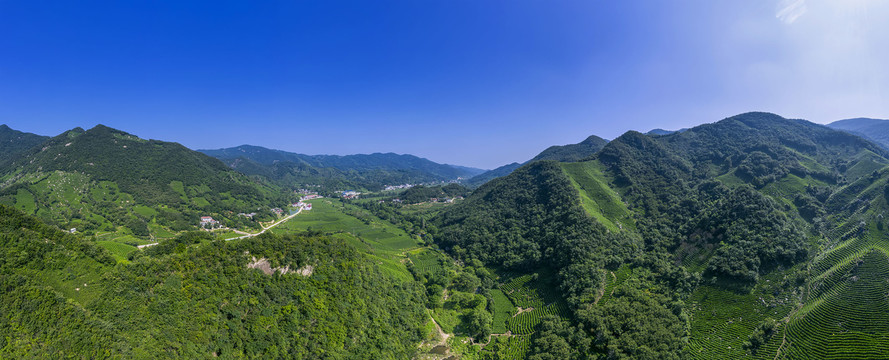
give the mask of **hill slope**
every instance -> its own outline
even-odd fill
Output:
[[[886,200],[889,157],[882,148],[864,139],[801,120],[789,120],[767,113],[747,113],[678,133],[652,137],[632,131],[612,141],[587,162],[562,164],[539,162],[517,169],[512,175],[489,182],[441,217],[439,243],[467,263],[476,259],[495,267],[521,272],[558,271],[561,295],[572,306],[572,321],[544,320],[526,356],[545,358],[588,358],[602,355],[635,358],[828,358],[865,358],[888,355],[880,340],[889,335],[889,320],[861,315],[873,312],[889,313],[889,303],[866,301],[882,291],[877,281],[889,265],[879,240],[885,238],[881,214],[889,210]]]
[[[6,125],[0,125],[0,169],[4,164],[13,159],[20,154],[46,141],[50,137],[17,131],[10,128]]]
[[[162,231],[152,228],[156,225],[175,230],[183,230],[197,226],[199,215],[212,215],[221,220],[238,220],[235,214],[269,206],[276,201],[282,205],[287,203],[269,187],[255,182],[229,168],[218,160],[186,148],[179,144],[153,140],[145,140],[118,130],[99,125],[87,131],[79,128],[68,131],[45,142],[42,147],[29,150],[13,160],[2,176],[3,186],[0,196],[0,202],[37,216],[46,221],[66,228],[77,228],[81,231],[108,231],[127,230],[139,236],[148,236]]]
[[[420,288],[395,280],[381,271],[371,259],[340,240],[315,234],[279,236],[270,234],[235,242],[209,242],[210,237],[202,232],[188,233],[145,252],[126,265],[116,265],[107,252],[79,236],[66,234],[10,208],[0,205],[0,320],[0,358],[49,358],[72,357],[105,358],[274,358],[317,359],[320,353],[332,358],[391,359],[409,358],[416,350],[421,324],[426,320]]]

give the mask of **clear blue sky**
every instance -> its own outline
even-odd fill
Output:
[[[823,123],[858,116],[889,118],[889,24],[889,2],[874,0],[813,1],[799,0],[726,1],[486,1],[482,0],[404,1],[62,1],[0,0],[0,122],[20,130],[52,136],[75,126],[88,128],[100,123],[144,137],[179,142],[191,148],[217,148],[251,144],[309,154],[340,154],[382,152],[410,153],[441,162],[488,168],[528,159],[549,145],[575,143],[592,134],[611,139],[626,131],[686,127],[749,111],[769,111]]]

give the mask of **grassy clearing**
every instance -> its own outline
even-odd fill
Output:
[[[727,173],[716,177],[720,182],[729,187],[734,187],[741,186],[746,184],[746,182],[738,177],[734,174],[734,170]]]
[[[15,199],[15,205],[14,207],[26,214],[33,215],[36,211],[36,201],[32,193],[25,189],[19,189],[16,194]]]
[[[573,186],[578,190],[583,208],[593,217],[612,231],[620,231],[624,225],[634,230],[635,226],[629,211],[617,193],[609,187],[595,161],[568,163],[561,164],[563,169],[570,179]]]
[[[494,308],[492,332],[498,334],[506,333],[508,329],[507,325],[507,321],[516,313],[517,309],[510,299],[499,289],[492,289],[491,292],[494,302]]]
[[[123,232],[110,232],[97,235],[95,238],[98,241],[112,241],[125,244],[134,245],[142,245],[147,244],[155,242],[153,241],[139,238],[127,233]]]
[[[310,230],[330,233],[344,240],[377,260],[379,266],[397,277],[406,281],[413,278],[402,262],[405,258],[405,252],[420,248],[421,244],[401,229],[388,222],[378,218],[355,206],[347,205],[336,199],[318,199],[311,201],[314,210],[305,211],[286,222],[272,229],[274,233],[300,232]]]
[[[135,213],[140,215],[146,218],[152,218],[157,215],[157,211],[154,209],[146,206],[140,205],[136,205],[133,209]]]
[[[114,241],[109,241],[97,241],[96,244],[108,250],[116,260],[120,263],[128,263],[127,256],[134,251],[138,250],[136,247],[122,243]]]

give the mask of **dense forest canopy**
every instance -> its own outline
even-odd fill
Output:
[[[0,259],[0,357],[75,357],[264,358],[299,358],[402,359],[414,354],[424,316],[425,295],[417,285],[397,281],[380,271],[369,258],[338,240],[317,234],[289,236],[267,235],[235,243],[209,241],[204,233],[188,233],[170,242],[199,244],[192,246],[167,246],[134,258],[130,265],[116,265],[106,251],[77,236],[65,234],[11,208],[0,206],[0,247],[4,254]],[[273,272],[247,267],[258,261],[267,261]]]
[[[477,259],[496,268],[526,271],[549,268],[560,273],[559,286],[574,310],[572,320],[553,318],[544,322],[531,353],[534,358],[664,358],[697,357],[687,352],[707,341],[688,331],[697,326],[693,314],[701,311],[703,293],[724,292],[739,297],[773,288],[768,298],[781,296],[780,305],[793,298],[801,304],[814,299],[801,285],[806,274],[803,265],[830,241],[828,231],[857,220],[847,220],[873,206],[885,206],[884,196],[875,190],[863,200],[858,193],[886,181],[878,170],[889,164],[885,150],[861,138],[801,120],[790,120],[768,113],[749,113],[667,135],[646,135],[631,131],[612,141],[577,166],[537,161],[479,187],[466,201],[446,211],[439,219],[438,242],[461,260]],[[749,339],[734,350],[750,355],[767,346],[776,325],[746,328]],[[784,274],[779,284],[768,284],[776,274]],[[866,234],[858,230],[845,236],[852,238]],[[618,274],[633,274],[623,281]]]

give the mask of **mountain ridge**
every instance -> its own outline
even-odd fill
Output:
[[[233,168],[251,175],[260,175],[281,183],[286,182],[297,182],[309,185],[314,182],[331,187],[358,187],[378,189],[386,185],[396,185],[411,183],[444,182],[479,173],[480,169],[436,163],[427,159],[408,154],[382,153],[343,155],[307,155],[272,149],[251,145],[243,145],[238,147],[212,150],[197,150],[220,159]]]

